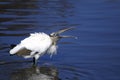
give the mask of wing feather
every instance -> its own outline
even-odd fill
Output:
[[[16,54],[20,56],[22,56],[29,55],[31,51],[31,50],[26,49],[26,48],[19,44],[20,45],[18,45],[12,49],[10,50],[10,54]]]

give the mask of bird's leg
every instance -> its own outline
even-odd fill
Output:
[[[33,65],[37,65],[37,61],[35,57],[33,57]]]
[[[41,56],[38,54],[36,54],[33,58],[33,65],[37,65],[38,58]]]

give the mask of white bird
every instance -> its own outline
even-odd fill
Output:
[[[72,37],[74,36],[60,36],[60,34],[68,30],[73,29],[73,27],[69,27],[71,28],[67,28],[57,31],[58,32],[54,32],[48,35],[48,34],[42,32],[36,33],[31,33],[30,36],[21,41],[21,42],[12,49],[10,50],[10,54],[13,55],[15,54],[19,56],[23,56],[25,58],[33,58],[33,64],[36,64],[38,59],[39,59],[39,57],[46,53],[51,54],[51,55],[56,54],[57,48],[57,44],[58,40],[62,38]]]

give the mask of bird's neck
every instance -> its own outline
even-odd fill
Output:
[[[54,41],[53,40],[52,45],[56,45],[57,43],[58,42]]]
[[[59,39],[54,37],[51,37],[52,43],[52,45],[56,45]]]

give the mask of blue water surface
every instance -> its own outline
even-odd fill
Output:
[[[120,43],[120,1],[118,0],[25,0],[27,1],[21,0],[1,0],[0,3],[0,80],[120,80]],[[37,68],[31,67],[32,65],[31,59],[24,60],[24,58],[17,56],[9,56],[10,44],[17,44],[23,39],[29,36],[30,33],[38,32],[42,32],[49,33],[56,31],[63,28],[67,28],[68,27],[75,27],[75,29],[62,34],[68,35],[72,35],[77,37],[77,39],[71,39],[73,38],[65,39],[61,39],[58,44],[58,48],[57,55],[55,55],[51,58],[47,55],[42,56],[39,60]],[[46,65],[50,67],[46,67]]]

